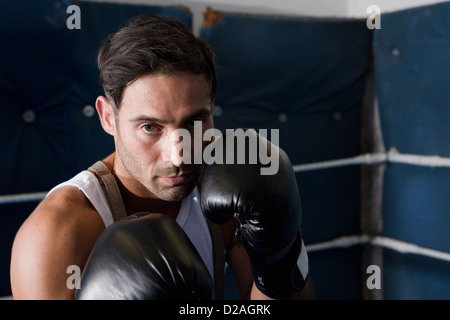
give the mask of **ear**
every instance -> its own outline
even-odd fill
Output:
[[[96,101],[96,107],[100,120],[102,126],[104,130],[108,133],[113,136],[115,136],[116,130],[116,121],[113,109],[113,107],[107,98],[103,96],[99,96]]]

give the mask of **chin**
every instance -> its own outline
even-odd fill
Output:
[[[169,188],[170,189],[160,190],[162,191],[155,194],[155,195],[162,200],[170,202],[177,202],[182,200],[188,196],[194,189],[196,185],[196,184],[192,185],[182,185]]]

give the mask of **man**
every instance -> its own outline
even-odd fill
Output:
[[[135,18],[128,26],[109,36],[102,44],[98,58],[100,73],[100,82],[106,94],[97,98],[96,106],[103,129],[114,137],[116,151],[103,161],[117,182],[127,215],[143,212],[161,213],[177,221],[189,237],[212,274],[211,239],[204,216],[199,214],[198,191],[197,187],[205,165],[184,163],[172,135],[182,128],[191,132],[200,124],[203,132],[213,127],[214,99],[217,87],[213,52],[205,42],[197,38],[180,23],[166,18],[143,15]],[[54,188],[22,225],[13,244],[11,263],[11,285],[14,299],[74,299],[75,291],[67,285],[67,266],[78,266],[83,270],[96,243],[105,228],[114,223],[96,176],[89,171],[83,171],[71,180]],[[226,259],[235,276],[240,294],[244,298],[260,299],[269,298],[258,289],[253,280],[252,268],[247,252],[234,235],[236,220],[232,219],[223,224]],[[309,277],[305,277],[297,288],[290,291],[288,298],[300,298],[311,297],[311,286]]]

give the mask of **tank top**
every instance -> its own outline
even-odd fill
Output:
[[[198,189],[196,187],[182,202],[176,221],[184,231],[191,241],[205,263],[212,278],[214,278],[212,242],[207,223],[200,206]],[[50,190],[49,194],[58,189],[64,186],[73,186],[78,188],[87,198],[101,217],[106,228],[112,224],[113,220],[110,208],[99,181],[95,175],[86,170],[79,173],[71,179],[56,186]]]

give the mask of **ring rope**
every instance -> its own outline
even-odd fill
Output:
[[[370,153],[359,155],[354,157],[328,161],[324,161],[307,164],[294,165],[293,169],[295,173],[309,171],[355,165],[373,165],[385,163],[400,163],[420,166],[439,167],[450,167],[450,158],[438,156],[429,156],[410,154],[403,154],[398,152],[395,148],[391,148],[387,153]],[[27,193],[11,195],[0,195],[0,205],[5,204],[32,201],[39,201],[45,198],[48,192],[37,192],[33,193]]]
[[[450,167],[450,158],[438,156],[429,156],[410,154],[405,154],[399,153],[397,149],[391,148],[387,153],[368,153],[349,158],[311,163],[309,164],[301,164],[293,166],[294,172],[300,172],[331,168],[354,165],[373,165],[385,163],[400,163],[420,166],[439,167]]]
[[[0,198],[0,205],[2,204],[19,203],[23,202],[40,201],[45,198],[48,192],[37,192],[33,193],[27,193],[11,195],[1,195]]]
[[[415,244],[402,241],[388,237],[380,236],[375,236],[371,237],[366,234],[359,235],[355,235],[339,237],[332,240],[310,245],[306,245],[306,249],[308,253],[312,252],[338,248],[345,248],[362,244],[370,244],[372,245],[390,249],[405,254],[416,254],[438,259],[450,262],[450,253],[424,247]]]

